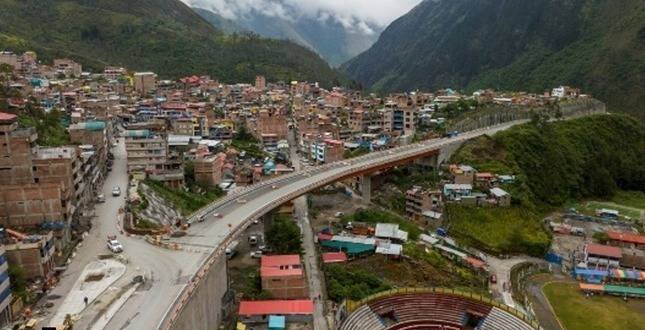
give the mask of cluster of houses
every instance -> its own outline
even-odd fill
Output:
[[[477,172],[472,166],[460,164],[452,164],[447,167],[449,180],[441,183],[441,188],[425,189],[419,186],[415,186],[405,192],[406,199],[405,210],[408,217],[415,220],[420,220],[431,223],[441,219],[444,203],[457,203],[465,205],[507,207],[511,205],[511,195],[501,186],[514,182],[515,178],[513,175],[500,175],[488,172]]]

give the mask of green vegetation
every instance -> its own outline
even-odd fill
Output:
[[[18,115],[19,124],[23,127],[31,127],[35,128],[38,135],[37,144],[41,146],[56,147],[70,144],[70,138],[66,129],[62,123],[63,113],[57,110],[53,110],[48,113],[39,108],[32,108]]]
[[[349,159],[362,156],[371,152],[370,151],[368,148],[360,147],[353,150],[345,150],[344,154],[344,158],[347,159]]]
[[[250,156],[254,158],[264,158],[266,155],[264,151],[260,147],[260,141],[248,131],[248,129],[245,125],[241,125],[238,130],[233,139],[231,145],[240,151],[244,151]]]
[[[369,271],[361,270],[349,270],[343,266],[338,264],[329,264],[324,266],[324,270],[329,298],[336,302],[340,302],[345,299],[359,300],[376,293],[390,289],[390,286],[386,284],[378,277]]]
[[[526,208],[519,207],[501,208],[480,208],[449,204],[446,211],[450,227],[450,232],[462,242],[468,245],[477,247],[493,254],[508,253],[524,253],[534,256],[543,256],[550,244],[550,238],[540,225],[540,217]]]
[[[614,203],[634,208],[645,210],[645,192],[639,191],[624,191],[620,190],[616,191],[612,199]]]
[[[556,315],[560,321],[567,330],[583,330],[592,329],[596,330],[625,329],[645,329],[645,312],[642,306],[636,301],[625,303],[620,297],[604,296],[598,296],[586,297],[579,289],[577,283],[549,283],[544,286],[543,290],[554,310]]]
[[[11,286],[11,290],[14,295],[20,297],[24,303],[28,304],[32,302],[32,299],[36,298],[33,292],[29,290],[27,281],[24,269],[22,267],[13,265],[9,265],[8,269],[8,273],[10,280]]]
[[[439,174],[435,171],[430,170],[419,165],[411,165],[407,166],[399,167],[389,171],[385,179],[385,183],[389,183],[394,185],[402,191],[406,191],[414,186],[420,186],[427,189],[428,188],[436,187],[439,182],[440,178]]]
[[[296,223],[291,218],[283,216],[276,216],[269,227],[266,232],[267,243],[272,247],[274,252],[280,254],[300,254],[302,251],[302,242],[300,230]]]
[[[148,179],[143,182],[153,189],[157,194],[176,207],[182,215],[188,215],[194,212],[218,198],[225,194],[217,187],[210,188],[206,190],[203,190],[195,188],[194,190],[175,189],[168,187],[161,182]]]
[[[256,266],[251,266],[240,269],[231,269],[232,272],[236,273],[235,278],[242,278],[241,283],[231,282],[231,287],[242,294],[242,298],[248,300],[261,300],[272,299],[271,294],[267,291],[262,290],[260,271]]]
[[[158,224],[145,219],[140,218],[136,220],[136,222],[135,226],[140,229],[149,230],[156,230],[161,228],[162,227]]]
[[[513,207],[507,209],[487,208],[483,209],[449,206],[446,213],[453,233],[468,244],[474,244],[494,253],[506,253],[523,252],[538,256],[548,247],[549,239],[539,223],[541,215],[572,200],[591,197],[612,198],[614,191],[626,196],[617,189],[634,190],[645,188],[645,129],[645,125],[630,117],[621,115],[599,115],[574,120],[552,123],[539,122],[515,127],[497,134],[491,138],[486,137],[467,143],[453,156],[452,161],[469,164],[482,171],[490,171],[501,174],[515,174],[516,181],[503,187],[513,195]],[[631,192],[628,196],[636,196],[632,201],[638,201],[639,194]]]
[[[402,230],[407,231],[411,240],[417,240],[422,231],[415,225],[404,218],[395,214],[388,212],[370,209],[368,210],[359,210],[353,214],[342,216],[341,221],[344,225],[348,222],[362,222],[371,224],[382,223],[394,223],[399,224],[399,228]]]
[[[282,81],[302,80],[319,81],[328,87],[335,80],[345,80],[338,72],[332,69],[315,53],[292,42],[266,39],[253,35],[227,35],[217,30],[184,4],[177,0],[141,1],[120,0],[96,1],[66,0],[62,1],[16,0],[0,0],[0,22],[0,49],[12,49],[18,52],[34,49],[41,60],[48,61],[58,57],[68,57],[81,62],[87,69],[102,70],[105,65],[116,65],[139,71],[149,70],[159,73],[162,78],[174,78],[195,74],[208,74],[225,82],[250,82],[259,74],[266,76],[269,81]]]
[[[64,113],[57,110],[46,112],[38,105],[36,100],[32,98],[28,99],[25,104],[24,109],[17,112],[9,109],[6,99],[14,97],[21,97],[18,91],[0,84],[0,112],[17,113],[19,123],[21,127],[33,127],[36,131],[38,135],[37,143],[42,146],[56,147],[70,144],[69,134],[63,124]]]
[[[343,68],[353,78],[377,91],[398,91],[422,88],[434,90],[448,86],[467,89],[471,91],[482,88],[493,88],[497,90],[524,90],[539,93],[562,84],[579,87],[607,103],[613,111],[624,111],[645,118],[642,106],[645,102],[642,77],[633,72],[645,72],[645,42],[645,31],[642,24],[645,19],[645,2],[638,0],[585,0],[561,2],[546,0],[525,1],[426,1],[419,4],[416,8],[392,23],[370,49],[346,63]]]
[[[453,158],[453,161],[471,164],[478,169],[499,169],[501,174],[516,174],[516,182],[508,187],[513,196],[513,202],[528,207],[548,208],[560,206],[570,200],[591,197],[611,198],[618,189],[629,190],[639,190],[645,187],[645,139],[645,125],[630,117],[619,115],[597,115],[579,119],[539,125],[533,124],[521,125],[497,134],[492,138],[481,138],[462,147]]]

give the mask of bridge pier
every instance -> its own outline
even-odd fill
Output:
[[[363,201],[365,204],[369,204],[371,202],[372,184],[372,178],[370,174],[364,174],[360,176],[360,190]]]

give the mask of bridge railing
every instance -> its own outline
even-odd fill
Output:
[[[319,188],[355,173],[375,168],[402,158],[410,158],[427,153],[430,150],[440,149],[446,145],[469,139],[488,129],[480,129],[468,132],[459,137],[451,138],[446,138],[424,141],[418,143],[369,154],[347,161],[340,161],[314,168],[311,172],[319,172],[325,169],[330,169],[344,163],[350,163],[343,170],[336,174],[318,179],[309,184],[284,195],[261,206],[239,224],[230,230],[224,239],[201,264],[189,283],[184,286],[174,303],[165,314],[158,327],[160,329],[172,329],[180,314],[191,298],[195,293],[211,268],[225,253],[225,248],[248,227],[253,220],[257,220],[263,215],[278,206],[302,195],[313,189]],[[217,207],[241,197],[256,189],[280,182],[303,173],[299,172],[268,180],[248,187],[242,194],[237,193],[217,201],[212,204],[201,209],[191,216],[191,220],[215,211]],[[492,128],[499,128],[525,122],[521,120],[513,124],[507,123]],[[372,162],[371,160],[381,156],[385,156]]]

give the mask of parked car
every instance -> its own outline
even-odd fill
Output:
[[[103,194],[99,194],[96,199],[97,202],[100,203],[104,203],[105,201],[105,195]]]
[[[115,196],[113,197],[120,196],[121,192],[120,187],[118,186],[114,186],[112,190],[112,195]]]
[[[340,218],[338,217],[343,217],[345,215],[344,212],[339,212],[341,211],[335,213],[335,217]]]
[[[257,251],[252,251],[250,252],[250,256],[253,258],[261,258],[263,254],[263,252],[259,250]]]
[[[112,252],[115,253],[119,253],[123,252],[123,247],[121,243],[116,240],[116,236],[112,235],[110,235],[109,237],[108,235],[107,245],[108,249]]]

